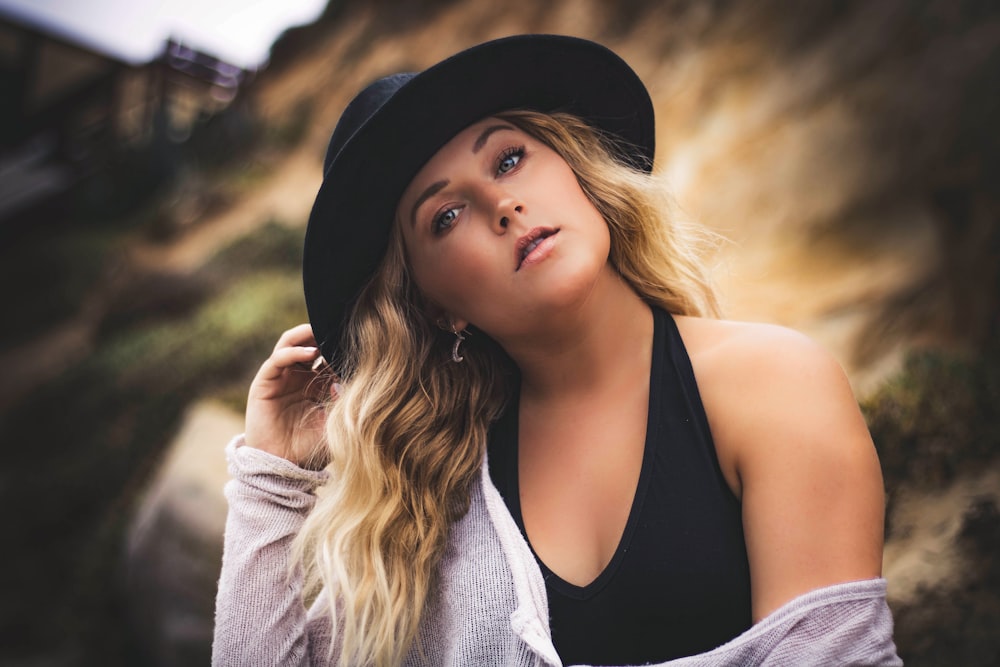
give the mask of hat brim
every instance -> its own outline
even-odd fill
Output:
[[[324,357],[331,362],[336,356],[343,328],[356,299],[375,272],[385,252],[398,201],[410,181],[437,150],[463,129],[486,117],[506,110],[527,109],[545,112],[563,111],[577,115],[620,142],[625,160],[648,172],[652,165],[655,142],[653,108],[646,89],[632,69],[611,50],[588,40],[556,35],[523,35],[491,41],[463,51],[414,76],[363,123],[330,162],[310,215],[305,239],[303,272],[306,306],[316,339]]]

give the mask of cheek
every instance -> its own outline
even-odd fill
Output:
[[[466,311],[466,305],[477,300],[481,300],[489,288],[491,263],[489,258],[473,252],[474,246],[470,244],[463,244],[465,252],[454,252],[455,243],[445,242],[436,252],[421,253],[419,257],[411,257],[411,266],[414,280],[425,296],[438,305],[446,309]],[[459,241],[455,238],[448,241]]]
[[[423,294],[435,302],[440,302],[441,291],[444,278],[441,270],[433,270],[435,266],[434,262],[425,257],[411,257],[410,263],[413,279],[417,286]]]

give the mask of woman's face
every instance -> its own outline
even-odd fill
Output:
[[[396,213],[415,280],[423,292],[459,329],[470,323],[501,341],[530,333],[564,310],[583,304],[600,277],[609,272],[610,235],[605,221],[582,190],[571,168],[555,151],[506,121],[489,117],[465,129],[444,145],[416,175],[400,199]]]

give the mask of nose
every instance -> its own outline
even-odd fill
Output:
[[[523,215],[524,211],[524,205],[519,201],[511,197],[507,196],[498,201],[497,211],[494,217],[495,223],[494,227],[498,234],[504,233],[515,217]]]

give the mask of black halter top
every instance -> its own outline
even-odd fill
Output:
[[[565,664],[632,665],[662,661],[707,651],[737,636],[751,626],[750,579],[739,504],[722,475],[690,361],[672,316],[654,307],[654,338],[645,447],[640,475],[631,510],[619,544],[609,564],[590,584],[581,587],[564,581],[537,558],[545,580],[549,600],[551,628],[556,649]],[[492,429],[489,442],[490,475],[525,537],[518,487],[518,401],[516,397]]]

